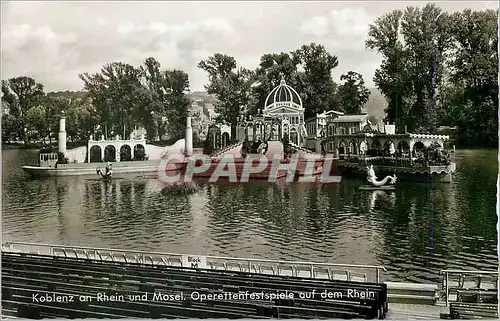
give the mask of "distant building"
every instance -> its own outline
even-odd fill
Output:
[[[320,149],[319,143],[321,138],[326,136],[326,126],[328,121],[340,116],[345,114],[344,113],[332,110],[318,114],[314,117],[310,118],[305,121],[305,125],[307,134],[307,141],[305,147],[309,149],[314,150],[319,153]]]
[[[328,140],[325,147],[328,153],[336,153],[338,148],[336,145],[335,141],[345,136],[358,134],[359,133],[381,133],[394,134],[395,129],[395,125],[386,125],[382,122],[372,123],[369,119],[369,115],[365,113],[364,114],[346,115],[341,115],[335,118],[330,118],[327,122],[327,131],[326,136]],[[351,149],[351,146],[346,147]],[[367,148],[364,145],[363,148]]]
[[[192,102],[191,107],[190,114],[191,112],[192,122],[193,134],[197,136],[201,141],[206,139],[209,127],[213,122],[211,121],[209,113],[207,112],[206,103],[202,100],[199,99]]]

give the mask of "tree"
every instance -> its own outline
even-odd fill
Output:
[[[248,69],[242,68],[237,68],[236,60],[232,57],[224,54],[217,53],[212,56],[200,62],[198,67],[207,72],[209,77],[209,82],[205,87],[208,94],[214,94],[217,99],[215,106],[215,110],[219,115],[219,120],[231,123],[231,138],[235,140],[236,134],[236,126],[239,118],[242,114],[245,107],[249,104],[251,96],[251,87],[254,77],[254,73]]]
[[[312,43],[308,45],[304,45],[293,53],[294,59],[304,71],[300,81],[303,86],[298,86],[297,90],[300,90],[304,96],[303,103],[305,107],[305,118],[313,117],[322,112],[337,108],[334,100],[336,85],[332,78],[332,70],[338,66],[338,61],[337,57],[328,52],[324,46],[319,44]]]
[[[47,119],[46,114],[46,110],[44,106],[40,105],[33,107],[28,110],[25,115],[25,121],[28,135],[27,136],[28,140],[32,139],[36,140],[41,139],[45,145],[45,138],[47,135],[47,128],[48,128],[46,120]]]
[[[82,98],[75,97],[59,104],[66,104],[66,129],[68,137],[73,141],[86,141],[91,135],[96,137],[95,129],[98,123],[99,118],[92,105],[89,97],[86,96]]]
[[[38,105],[44,96],[43,85],[37,82],[32,78],[23,76],[21,77],[17,77],[6,80],[2,80],[2,100],[8,103],[10,109],[9,113],[16,119],[18,127],[16,131],[16,135],[19,139],[24,140],[25,144],[27,143],[26,139],[25,126],[26,128],[25,116],[28,110]]]
[[[165,74],[161,69],[160,63],[154,57],[150,57],[145,60],[144,65],[140,67],[142,72],[142,76],[144,79],[143,83],[146,89],[148,101],[148,103],[141,105],[137,110],[137,118],[141,119],[150,139],[154,139],[157,135],[161,137],[167,132],[161,120],[167,111],[167,93],[171,90],[167,85]]]
[[[15,141],[17,138],[19,125],[16,117],[10,114],[3,114],[2,117],[2,138],[3,142],[8,142]]]
[[[185,136],[186,120],[189,115],[189,109],[191,102],[186,93],[189,89],[189,79],[188,74],[181,70],[168,70],[164,73],[166,84],[170,90],[169,90],[167,95],[168,107],[165,114],[167,118],[168,128],[168,132],[171,138],[179,139]]]
[[[465,10],[451,15],[451,40],[455,44],[448,61],[449,73],[449,81],[445,89],[447,94],[444,101],[448,123],[458,127],[458,140],[460,144],[473,145],[498,146],[498,124],[496,120],[498,113],[498,62],[497,13],[492,10],[474,12],[470,10]]]
[[[311,43],[289,53],[284,52],[280,53],[266,54],[261,57],[261,62],[255,73],[253,84],[259,84],[252,87],[252,100],[253,104],[249,114],[253,114],[259,109],[264,108],[265,100],[272,89],[279,85],[280,81],[284,78],[287,84],[294,88],[299,94],[302,100],[305,110],[305,118],[312,117],[324,111],[338,108],[338,102],[335,95],[336,85],[332,78],[331,73],[334,68],[338,65],[337,57],[328,52],[325,47],[319,44]]]
[[[384,57],[381,67],[375,71],[374,82],[388,101],[388,106],[386,112],[388,121],[395,124],[397,129],[400,131],[405,127],[406,123],[404,116],[406,108],[403,103],[407,90],[405,75],[403,74],[406,54],[403,45],[399,39],[400,22],[403,12],[399,10],[395,10],[390,13],[382,16],[376,19],[374,24],[369,27],[368,39],[366,42],[366,47],[371,50],[375,50]]]
[[[287,84],[295,88],[300,86],[299,77],[297,69],[298,61],[293,57],[291,53],[283,53],[264,54],[261,58],[260,66],[256,69],[254,78],[251,87],[252,99],[247,113],[251,115],[253,114],[257,114],[258,109],[262,109],[265,108],[265,101],[272,89],[279,85],[283,77],[286,80]]]
[[[146,89],[142,83],[142,78],[143,74],[142,70],[131,65],[119,62],[106,64],[99,73],[91,75],[86,73],[79,76],[84,83],[84,88],[87,92],[100,117],[99,121],[101,125],[107,129],[106,135],[113,135],[123,134],[124,128],[130,132],[139,118],[139,122],[142,126],[152,117],[146,113],[151,100]]]
[[[366,45],[368,49],[375,50],[382,54],[384,59],[380,68],[376,70],[374,81],[388,101],[387,120],[396,123],[397,130],[401,130],[406,127],[410,130],[422,127],[430,131],[438,114],[437,110],[436,86],[440,84],[444,66],[445,53],[449,45],[449,20],[448,15],[432,4],[428,4],[423,9],[408,7],[404,12],[397,10],[378,18],[370,27]]]
[[[370,95],[370,91],[365,87],[363,78],[361,74],[351,71],[350,70],[347,74],[343,74],[340,78],[340,80],[345,82],[338,87],[337,94],[340,100],[342,111],[347,114],[360,114],[363,107],[368,100]]]

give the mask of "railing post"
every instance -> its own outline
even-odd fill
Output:
[[[445,298],[446,306],[450,305],[449,304],[449,286],[448,282],[449,280],[448,276],[448,272],[445,272]]]
[[[378,266],[376,269],[376,283],[380,283],[380,269]]]

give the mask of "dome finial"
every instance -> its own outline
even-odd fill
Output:
[[[284,85],[286,84],[284,74],[285,73],[281,72],[279,74],[281,78],[281,80],[280,84]]]

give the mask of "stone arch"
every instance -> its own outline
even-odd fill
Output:
[[[274,141],[279,141],[281,136],[281,124],[277,122],[272,124],[272,132],[271,139]]]
[[[101,147],[97,145],[93,145],[90,149],[89,154],[89,161],[90,163],[97,162],[102,162],[102,151]]]
[[[217,149],[221,148],[221,142],[222,134],[220,130],[214,132],[214,148]]]
[[[375,139],[372,141],[371,148],[372,149],[380,150],[382,148],[382,144],[379,139]]]
[[[111,145],[107,145],[104,150],[104,161],[107,162],[116,162],[116,150],[115,146]]]
[[[419,141],[418,141],[414,143],[413,147],[413,151],[421,151],[425,149],[425,146],[423,142]]]
[[[253,141],[255,129],[254,131],[254,123],[249,121],[246,125],[246,134],[247,140],[252,141]]]
[[[356,155],[358,154],[358,150],[356,142],[351,140],[348,144],[348,154],[352,155]]]
[[[366,153],[368,149],[368,142],[366,140],[362,140],[359,144],[359,149],[361,154],[366,154]]]
[[[289,138],[290,134],[290,124],[288,122],[284,122],[282,125],[282,137],[286,137]]]
[[[396,147],[397,153],[400,156],[408,156],[409,152],[410,152],[410,148],[409,144],[405,141],[404,140],[399,142],[398,143]]]
[[[141,160],[145,160],[146,157],[145,152],[145,147],[141,144],[137,144],[134,146],[133,155],[133,159],[134,161]]]
[[[328,124],[327,130],[328,136],[331,136],[335,134],[335,125],[333,123],[329,123],[331,124]]]
[[[230,137],[229,133],[225,132],[223,133],[222,134],[222,147],[225,147],[229,145],[230,141]]]
[[[411,154],[414,156],[412,157],[422,158],[424,157],[425,145],[423,142],[419,141],[418,141],[413,144],[413,148],[411,152]]]
[[[266,122],[265,125],[264,133],[265,137],[264,137],[266,141],[269,139],[270,139],[272,131],[273,131],[273,124],[270,122]]]
[[[125,144],[120,147],[120,161],[131,161],[133,157],[132,156],[132,152],[131,147],[127,144]]]
[[[337,148],[337,152],[339,157],[339,159],[344,159],[344,158],[347,153],[347,146],[344,140],[341,140],[338,144]]]
[[[291,142],[296,145],[299,145],[299,135],[297,129],[294,127],[293,126],[290,130],[289,136],[290,138],[290,142]]]
[[[265,140],[264,136],[265,132],[265,127],[264,129],[265,124],[261,121],[256,121],[254,124],[254,133],[255,141],[261,141]]]
[[[393,140],[388,140],[384,142],[384,147],[383,147],[385,156],[386,155],[392,155],[394,154],[396,150],[395,145],[392,141]]]

